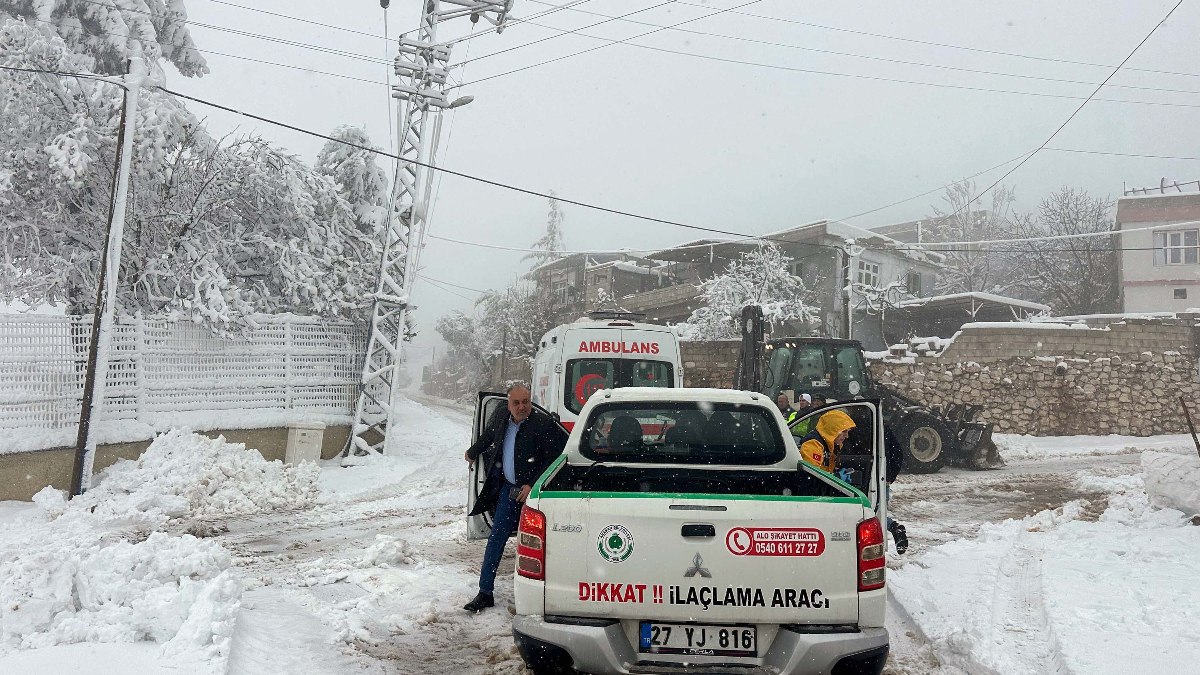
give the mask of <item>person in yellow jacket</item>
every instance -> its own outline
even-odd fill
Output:
[[[801,439],[799,448],[803,459],[818,468],[831,473],[837,470],[837,454],[852,429],[856,426],[852,419],[842,410],[829,410],[818,419],[814,430]]]

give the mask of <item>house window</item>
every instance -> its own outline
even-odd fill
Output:
[[[568,287],[566,280],[556,280],[552,282],[551,293],[553,300],[560,304],[566,304]]]
[[[790,274],[795,277],[803,278],[805,275],[805,264],[802,262],[792,262],[790,266]]]
[[[1174,288],[1173,291],[1173,298],[1177,300],[1186,300],[1188,296],[1187,295],[1187,288]]]
[[[1167,265],[1200,264],[1200,229],[1154,232],[1154,265]]]
[[[879,264],[858,260],[856,282],[869,287],[878,287],[879,279]]]
[[[920,272],[911,272],[907,273],[906,286],[907,291],[910,295],[919,297],[922,293],[922,278]]]

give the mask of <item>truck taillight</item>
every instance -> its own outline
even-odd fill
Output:
[[[545,580],[545,547],[546,519],[544,513],[525,505],[521,510],[518,532],[517,561],[517,572],[520,576],[536,580]]]
[[[885,586],[885,542],[883,529],[878,518],[870,518],[859,523],[857,529],[858,571],[858,591],[864,591],[877,589]]]

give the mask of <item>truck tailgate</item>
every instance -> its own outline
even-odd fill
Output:
[[[630,494],[616,498],[558,497],[541,499],[537,506],[547,517],[545,614],[636,619],[651,616],[658,620],[775,623],[854,624],[858,619],[856,526],[867,514],[860,501],[850,498],[791,497],[689,497]]]

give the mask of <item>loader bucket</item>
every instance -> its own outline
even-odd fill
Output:
[[[974,423],[968,423],[963,425],[960,435],[959,451],[954,463],[960,466],[976,470],[996,469],[1005,466],[1005,462],[1000,456],[997,447],[992,438],[993,428],[992,424]]]

